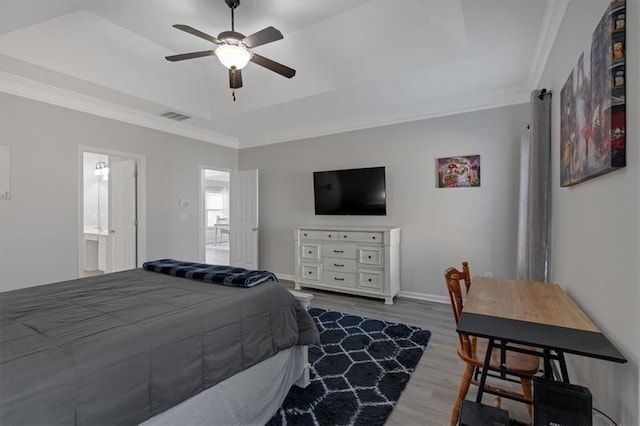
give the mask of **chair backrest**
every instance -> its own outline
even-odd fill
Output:
[[[463,261],[462,264],[462,280],[463,278],[465,285],[467,295],[468,294],[471,284],[470,269],[467,261]]]
[[[456,325],[458,324],[463,308],[463,299],[460,281],[462,278],[462,274],[456,268],[451,267],[446,270],[444,274],[447,287],[451,301],[454,317]]]
[[[454,268],[453,267],[448,269],[447,271],[451,270],[455,271],[458,275],[459,276],[458,280],[463,280],[465,285],[466,295],[469,292],[471,285],[470,269],[469,268],[468,262],[464,261],[462,263],[462,269],[461,271]]]
[[[444,274],[445,280],[449,294],[453,311],[455,323],[458,324],[464,305],[460,281],[464,279],[464,274],[452,267],[446,270]],[[466,334],[458,333],[459,340],[461,348],[468,357],[472,357],[472,346],[469,338]],[[466,283],[471,281],[464,281]]]

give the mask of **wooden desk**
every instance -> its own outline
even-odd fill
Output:
[[[461,333],[487,338],[490,346],[486,353],[490,354],[493,347],[499,346],[504,350],[514,350],[508,344],[517,343],[539,348],[543,351],[539,355],[543,357],[546,377],[551,379],[551,359],[557,359],[560,363],[562,378],[565,382],[569,381],[563,353],[569,353],[622,363],[627,362],[624,357],[565,292],[557,284],[479,277],[474,277],[456,330]],[[477,402],[481,402],[482,394],[489,363],[487,356],[478,394]]]

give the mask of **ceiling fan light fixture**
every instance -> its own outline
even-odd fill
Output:
[[[251,53],[243,47],[230,44],[222,44],[214,51],[219,60],[226,68],[230,69],[234,68],[239,70],[245,67],[251,58]]]

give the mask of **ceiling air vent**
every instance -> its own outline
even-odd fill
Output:
[[[190,119],[191,117],[181,114],[174,112],[171,111],[160,114],[160,115],[167,118],[177,121],[184,121],[182,120]]]

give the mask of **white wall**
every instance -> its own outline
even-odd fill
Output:
[[[496,276],[514,276],[515,260],[520,130],[528,121],[528,104],[510,107],[439,118],[241,150],[239,160],[241,169],[259,168],[260,175],[260,267],[285,275],[294,275],[294,260],[293,227],[314,224],[344,224],[389,225],[401,227],[401,290],[414,296],[448,300],[442,273],[446,267],[468,260],[475,275],[491,272]],[[387,181],[387,217],[314,216],[312,171],[362,167],[385,166]],[[436,157],[481,154],[481,188],[436,189]]]
[[[238,155],[236,150],[132,125],[9,95],[2,93],[0,97],[0,143],[11,146],[12,199],[0,201],[0,290],[4,291],[23,287],[75,278],[78,273],[78,146],[90,146],[100,149],[144,155],[146,160],[147,259],[167,257],[197,261],[199,257],[199,208],[200,166],[232,170],[236,168]],[[189,207],[181,208],[177,202],[182,197],[190,200]],[[187,213],[187,221],[180,221],[180,213]]]
[[[569,358],[571,381],[589,387],[593,395],[594,406],[606,412],[620,424],[631,426],[640,425],[639,408],[640,319],[639,309],[640,301],[640,151],[638,143],[640,139],[640,80],[638,47],[640,19],[639,2],[627,1],[627,138],[627,167],[568,188],[559,187],[560,117],[560,92],[572,68],[576,65],[579,54],[589,43],[593,31],[610,3],[606,0],[570,2],[540,85],[554,92],[552,105],[553,129],[552,256],[553,279],[564,287],[629,360],[628,364],[618,364],[579,357]]]

